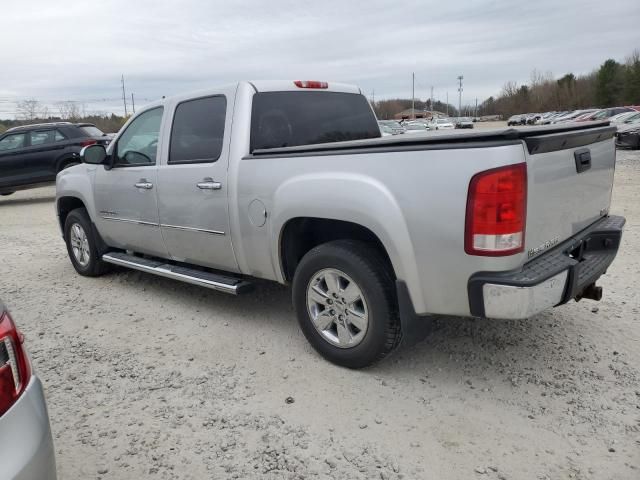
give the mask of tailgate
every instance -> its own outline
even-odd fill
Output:
[[[527,218],[525,247],[527,258],[531,258],[581,231],[601,217],[607,214],[609,209],[613,184],[616,154],[614,140],[615,127],[604,126],[596,128],[579,129],[538,135],[524,136],[527,153],[528,191]]]

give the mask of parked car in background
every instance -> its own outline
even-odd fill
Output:
[[[529,125],[533,125],[541,118],[541,114],[539,113],[532,113],[534,114],[529,114],[526,118],[526,124]]]
[[[0,301],[0,478],[18,480],[56,480],[56,472],[54,448],[42,385],[37,376],[33,374],[30,362],[23,344],[23,338],[3,304]]]
[[[520,114],[509,117],[507,123],[508,126],[515,126],[522,125],[524,120],[525,122],[526,120],[526,116]]]
[[[427,125],[423,123],[419,122],[408,122],[404,124],[405,130],[405,134],[409,134],[424,133],[428,131]]]
[[[610,121],[612,125],[616,125],[622,124],[628,119],[630,119],[634,117],[639,114],[640,114],[640,112],[637,111],[632,109],[631,111],[625,112],[613,116],[608,120]]]
[[[435,118],[430,121],[427,125],[429,130],[443,130],[454,129],[455,127],[454,123],[448,118]]]
[[[80,163],[79,154],[83,147],[98,143],[106,146],[109,142],[109,138],[94,125],[85,123],[58,122],[20,126],[10,129],[0,136],[0,195],[8,195],[16,191],[41,186],[45,184],[54,182],[58,172],[70,166]]]
[[[596,111],[596,109],[584,109],[580,110],[575,110],[559,117],[551,121],[551,124],[563,123],[568,122],[575,121],[575,119],[579,117]]]
[[[377,122],[381,125],[384,125],[390,129],[392,134],[401,134],[405,132],[405,129],[401,123],[397,121],[393,120],[380,120]]]
[[[455,119],[455,128],[458,129],[473,129],[474,127],[474,123],[472,119],[468,117],[459,117]]]
[[[640,148],[640,119],[636,119],[638,120],[619,126],[616,135],[616,146],[636,149]]]
[[[379,122],[379,126],[382,136],[384,137],[389,136],[393,136],[394,134],[392,128],[384,124],[380,124]]]
[[[631,108],[627,107],[614,107],[612,108],[607,108],[595,111],[587,115],[583,115],[577,118],[576,117],[576,121],[603,121],[608,119],[613,116],[622,113],[635,111]]]

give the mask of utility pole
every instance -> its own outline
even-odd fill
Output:
[[[449,116],[449,105],[448,96],[448,92],[446,92],[446,114],[448,118]]]
[[[131,95],[132,109],[132,113],[135,114],[135,107],[134,94],[132,91]]]
[[[124,79],[124,78],[123,74],[121,79],[122,85],[122,96],[123,100],[125,117],[128,115],[127,110],[126,95]]]
[[[435,87],[431,86],[430,95],[430,108],[433,113],[434,109],[434,105],[433,104],[434,100],[433,93],[434,88]]]
[[[414,120],[415,118],[415,74],[416,73],[412,72],[412,114]]]
[[[459,86],[458,90],[459,94],[459,104],[458,115],[462,115],[461,105],[461,101],[463,88],[463,82],[462,84],[463,79],[463,75],[461,75],[457,77],[457,78],[459,82]]]
[[[478,108],[478,100],[476,96],[475,101],[475,112],[474,117],[477,118]]]

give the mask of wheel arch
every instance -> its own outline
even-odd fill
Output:
[[[302,255],[318,244],[319,240],[355,239],[369,242],[380,251],[389,262],[395,279],[406,281],[414,306],[424,310],[424,301],[418,269],[415,263],[415,252],[404,214],[393,193],[383,184],[376,179],[360,174],[334,174],[324,172],[291,178],[277,189],[273,199],[270,227],[271,231],[271,254],[274,269],[279,281],[288,283]],[[324,227],[327,233],[317,234],[318,227]]]
[[[62,196],[57,199],[56,206],[57,213],[60,227],[62,231],[64,231],[64,227],[68,214],[73,210],[78,208],[82,208],[87,209],[87,207],[83,200],[78,197],[74,196]]]

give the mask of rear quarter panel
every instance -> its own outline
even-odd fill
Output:
[[[464,232],[468,184],[472,176],[479,171],[524,161],[524,149],[521,142],[508,142],[504,145],[473,148],[440,149],[371,153],[276,157],[248,157],[238,162],[236,170],[231,171],[230,183],[235,183],[237,195],[230,214],[238,219],[233,241],[244,273],[284,282],[280,265],[279,250],[280,231],[289,219],[304,216],[344,220],[360,224],[375,233],[384,245],[391,259],[397,278],[406,281],[416,312],[469,315],[467,280],[476,271],[496,271],[514,269],[522,263],[524,254],[500,258],[474,257],[464,253]],[[249,204],[256,198],[266,205],[268,223],[263,227],[254,227],[248,219]]]

